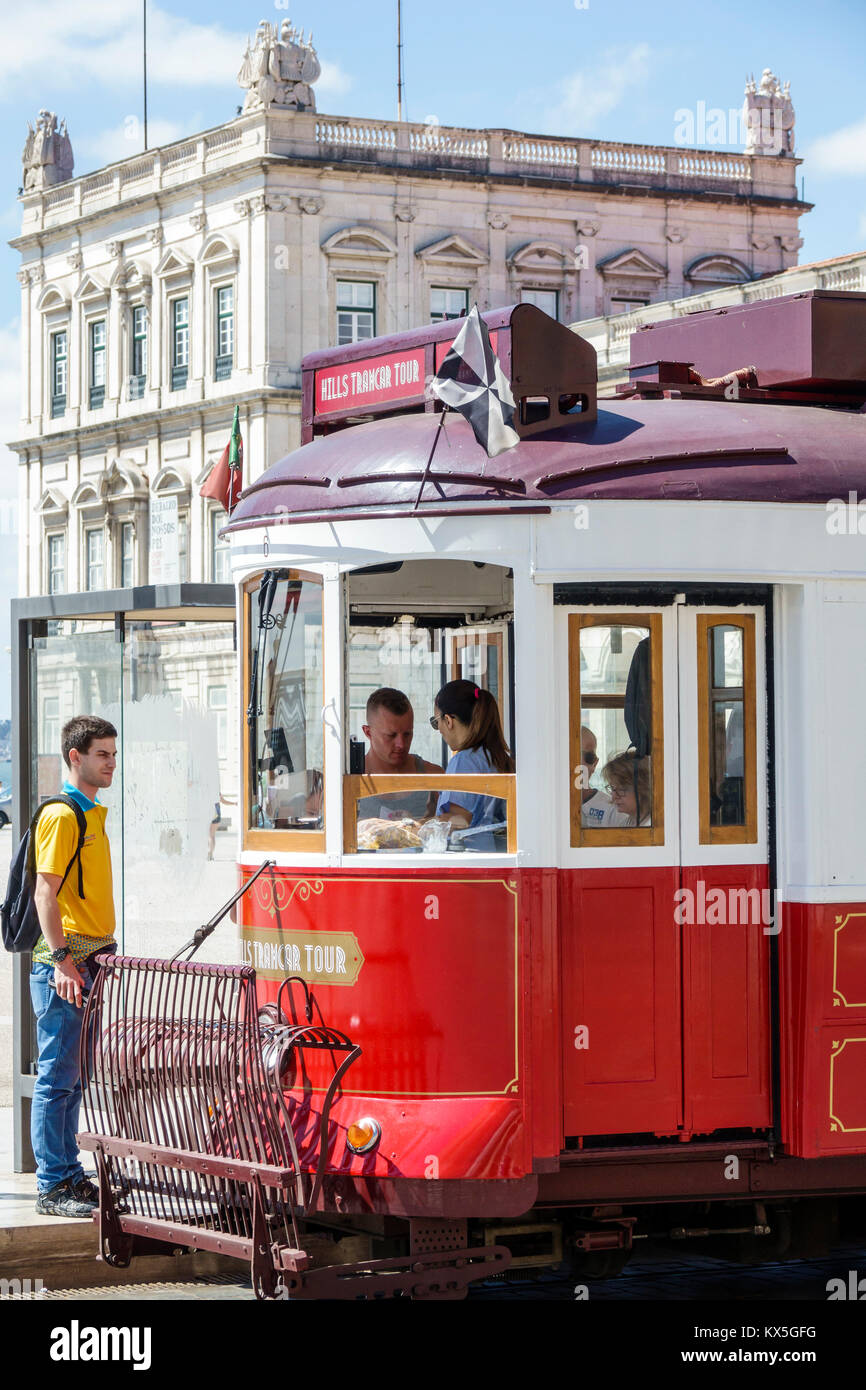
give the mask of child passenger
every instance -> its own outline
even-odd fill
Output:
[[[602,776],[608,787],[611,800],[616,810],[627,817],[623,824],[631,826],[651,826],[651,760],[649,756],[638,760],[634,753],[626,752],[611,759],[602,770]]]

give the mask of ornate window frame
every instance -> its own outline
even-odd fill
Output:
[[[391,237],[371,226],[355,224],[340,229],[322,242],[321,249],[327,261],[327,323],[333,326],[333,340],[337,339],[337,280],[350,280],[374,284],[374,337],[393,331],[395,317],[391,309],[392,299],[391,289],[396,268],[397,246]]]

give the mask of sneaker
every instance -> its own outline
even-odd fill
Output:
[[[89,1176],[85,1175],[76,1182],[69,1184],[71,1192],[78,1200],[90,1203],[94,1207],[99,1205],[99,1188]]]
[[[95,1207],[98,1203],[80,1199],[70,1185],[67,1179],[38,1196],[35,1208],[38,1214],[43,1214],[82,1219],[91,1219]]]

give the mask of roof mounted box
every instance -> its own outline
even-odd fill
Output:
[[[439,409],[428,387],[464,322],[452,320],[401,333],[307,354],[302,362],[302,445],[317,436],[380,416]],[[522,303],[482,314],[505,376],[510,380],[516,405],[514,426],[521,437],[536,435],[579,420],[589,422],[597,419],[597,364],[595,348],[532,304]]]
[[[642,327],[631,335],[630,369],[661,360],[692,364],[704,378],[716,378],[750,364],[756,368],[758,385],[818,392],[834,386],[866,390],[866,294],[813,290],[790,296],[695,313]]]

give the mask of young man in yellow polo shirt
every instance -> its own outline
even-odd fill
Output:
[[[87,1218],[98,1203],[98,1191],[82,1170],[76,1138],[81,1097],[79,1047],[85,998],[96,976],[95,954],[116,949],[111,860],[105,825],[107,809],[96,801],[98,790],[111,785],[116,765],[116,728],[97,716],[77,716],[65,725],[61,734],[62,754],[69,773],[62,792],[74,799],[85,813],[86,833],[81,852],[83,898],[79,893],[77,865],[67,874],[79,843],[78,821],[71,807],[52,803],[40,814],[34,836],[36,878],[34,899],[42,934],[32,954],[31,996],[37,1021],[38,1067],[31,1108],[31,1141],[37,1165],[37,1213]]]

